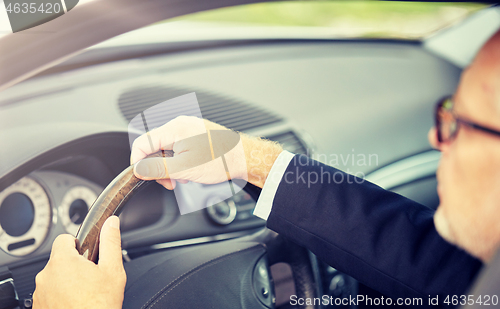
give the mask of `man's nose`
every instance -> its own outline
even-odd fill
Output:
[[[437,131],[435,127],[433,127],[429,130],[428,135],[428,139],[431,146],[432,147],[437,150],[441,150],[440,147],[439,143],[437,139]]]

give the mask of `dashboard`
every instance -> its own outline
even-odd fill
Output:
[[[351,173],[370,173],[427,150],[426,132],[431,125],[434,99],[454,91],[460,72],[459,68],[426,52],[416,42],[293,42],[276,42],[174,52],[158,56],[111,62],[35,78],[3,91],[0,100],[0,194],[0,279],[13,278],[20,300],[34,291],[34,276],[45,266],[54,239],[61,233],[74,234],[94,199],[113,178],[129,165],[130,143],[136,135],[128,133],[128,123],[138,113],[160,102],[195,91],[204,117],[233,129],[280,142],[291,152],[315,155],[322,161]],[[229,199],[206,209],[180,216],[176,200],[182,198],[199,207],[217,198],[219,187],[190,183],[179,186],[180,197],[152,182],[130,200],[121,214],[123,254],[125,261],[158,251],[180,246],[212,242],[244,236],[265,226],[265,222],[251,215],[256,201],[243,191]],[[433,169],[426,174],[386,186],[411,197],[431,196],[428,207],[435,207]],[[324,290],[336,296],[352,293],[355,280],[323,265]],[[363,155],[376,155],[377,161],[362,165],[348,158]],[[392,166],[376,179],[408,179],[395,175]],[[406,173],[407,165],[400,172]]]
[[[53,241],[58,235],[66,233],[75,235],[93,202],[106,185],[124,168],[128,165],[129,156],[128,133],[114,133],[92,135],[76,143],[65,144],[66,149],[57,148],[47,153],[47,162],[43,161],[44,156],[36,156],[32,165],[38,167],[0,191],[0,281],[12,278],[18,295],[21,300],[29,297],[35,288],[34,279],[37,273],[42,270],[48,259]],[[205,185],[194,183],[180,184],[175,192],[167,190],[155,182],[150,182],[129,200],[120,215],[121,222],[123,255],[125,262],[151,253],[176,247],[221,241],[243,236],[258,230],[265,226],[264,221],[252,215],[256,202],[249,194],[242,190],[229,199],[217,203],[207,208],[181,216],[177,203],[178,198],[198,209],[216,199],[224,190],[218,185]],[[30,165],[23,164],[20,173],[24,173]],[[296,136],[287,131],[284,136]],[[108,156],[110,152],[117,154],[112,157]]]
[[[36,151],[31,159],[13,168],[0,179],[0,184],[4,186],[0,192],[0,281],[13,280],[19,300],[28,299],[35,289],[35,275],[43,269],[48,259],[53,241],[60,234],[67,233],[75,235],[94,200],[110,181],[129,165],[130,148],[128,131],[99,132],[72,139],[58,146]],[[247,235],[266,226],[264,221],[252,215],[256,202],[249,194],[242,190],[229,199],[217,203],[207,208],[203,206],[209,204],[226,190],[224,185],[205,185],[194,183],[180,184],[175,192],[167,190],[155,182],[151,182],[129,200],[120,215],[121,221],[123,257],[127,261],[152,253],[177,247],[221,241]],[[289,125],[281,123],[266,132],[274,132],[270,137],[281,142],[291,151],[305,153],[305,144]],[[177,203],[179,197],[199,211],[181,215]],[[45,145],[62,134],[54,134]],[[13,160],[20,159],[18,154]]]
[[[19,180],[1,192],[0,197],[0,247],[7,256],[2,256],[1,261],[9,261],[8,257],[28,257],[33,254],[46,243],[50,245],[57,235],[67,233],[76,236],[79,228],[93,203],[103,187],[79,176],[58,171],[49,171],[43,170],[33,172]],[[131,232],[135,231],[136,236],[141,228],[149,228],[148,238],[152,237],[150,231],[153,226],[164,231],[172,228],[176,221],[187,221],[179,218],[179,213],[173,192],[167,191],[156,183],[152,183],[130,201],[121,216],[121,229],[124,234],[124,248],[131,247],[135,243],[145,240],[139,236],[133,237]],[[218,186],[205,186],[193,183],[180,186],[179,191],[189,203],[196,205],[208,203],[213,206],[206,208],[206,226],[220,227],[249,220],[261,225],[261,221],[250,215],[256,203],[249,194],[241,191],[232,198],[212,205],[211,201],[217,198],[219,193]],[[176,232],[169,236],[176,237]]]

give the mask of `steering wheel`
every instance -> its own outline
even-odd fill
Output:
[[[288,263],[292,269],[297,299],[318,298],[320,284],[314,274],[309,251],[272,231],[266,228],[255,234],[222,242],[173,249],[139,258],[125,264],[128,278],[123,308],[236,308],[274,308],[274,291],[269,266],[279,262]],[[99,236],[101,228],[108,217],[119,214],[128,199],[141,187],[150,182],[136,178],[133,172],[132,165],[117,176],[103,191],[94,203],[81,226],[77,236],[77,249],[82,256],[94,262],[98,261]],[[318,309],[320,304],[305,304],[293,308]],[[173,156],[173,151],[163,151],[150,156]]]

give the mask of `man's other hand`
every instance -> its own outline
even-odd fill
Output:
[[[46,266],[36,277],[36,288],[33,298],[33,309],[69,309],[73,308],[84,309],[90,308],[95,309],[122,309],[126,279],[122,258],[121,241],[118,217],[112,216],[103,225],[100,236],[99,257],[98,265],[80,256],[75,246],[75,238],[70,235],[61,235],[54,241],[50,258]]]

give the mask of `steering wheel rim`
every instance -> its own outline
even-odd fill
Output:
[[[97,264],[98,257],[99,239],[100,231],[105,221],[112,215],[119,215],[127,200],[131,198],[139,189],[152,181],[145,181],[136,177],[133,172],[133,166],[129,166],[112,181],[102,192],[93,204],[78,232],[76,239],[77,249],[82,256]],[[270,265],[282,262],[289,264],[292,270],[296,291],[297,298],[309,298],[313,299],[319,296],[319,289],[315,287],[320,283],[316,281],[309,251],[278,234],[266,228],[260,232],[241,238],[241,241],[251,241],[260,243],[266,248]],[[161,151],[148,157],[156,156],[171,157],[174,153],[170,151]],[[319,309],[320,305],[306,304],[297,307],[304,309]]]
[[[109,185],[105,188],[94,202],[81,225],[76,237],[76,246],[79,253],[92,262],[97,263],[99,247],[99,237],[101,229],[105,221],[111,216],[120,214],[126,202],[143,186],[151,182],[137,178],[134,174],[134,165],[128,167],[112,180]],[[147,157],[173,157],[173,151],[167,150],[164,150],[150,155]]]
[[[268,254],[269,265],[273,265],[282,262],[287,264],[291,267],[296,293],[297,299],[312,299],[320,297],[321,291],[320,286],[321,282],[316,282],[315,271],[312,266],[317,264],[310,260],[315,257],[310,254],[309,250],[297,244],[291,240],[269,229],[265,228],[259,233],[249,236],[249,239],[265,244]],[[309,309],[320,309],[321,305],[315,305],[314,302],[311,304],[304,303],[303,305],[294,306],[294,308]]]

